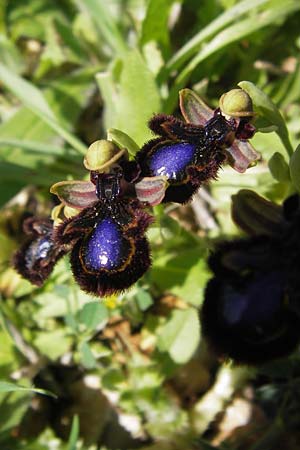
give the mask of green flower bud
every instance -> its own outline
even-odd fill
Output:
[[[233,89],[222,95],[219,101],[219,106],[223,114],[227,116],[236,117],[243,117],[254,116],[253,107],[252,101],[250,97],[244,90],[240,89]]]
[[[117,162],[123,156],[127,157],[127,149],[121,149],[114,144],[113,142],[105,140],[98,140],[91,144],[87,151],[86,155],[84,159],[84,165],[86,169],[94,171],[103,172],[107,172],[111,166]]]

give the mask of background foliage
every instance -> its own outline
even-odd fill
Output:
[[[238,234],[230,218],[230,197],[241,188],[249,188],[279,203],[299,185],[299,150],[292,155],[292,165],[289,171],[289,157],[298,144],[300,131],[300,36],[299,31],[300,5],[298,0],[181,0],[63,0],[59,2],[48,0],[2,0],[0,8],[0,291],[1,295],[0,314],[0,445],[2,450],[83,449],[211,449],[244,449],[299,448],[300,363],[298,355],[255,369],[221,365],[201,341],[197,311],[201,304],[203,291],[209,275],[205,260],[215,240]],[[222,93],[234,87],[242,80],[249,80],[265,92],[254,93],[260,131],[251,142],[262,155],[262,161],[243,175],[226,166],[215,183],[201,190],[190,206],[167,205],[155,208],[156,221],[149,231],[153,252],[153,267],[143,279],[125,295],[100,302],[81,292],[73,281],[66,260],[61,261],[43,288],[35,288],[17,275],[9,265],[12,253],[22,241],[21,223],[27,212],[48,215],[56,200],[49,195],[49,186],[57,181],[86,177],[81,158],[90,142],[105,137],[107,129],[121,129],[140,145],[151,137],[146,123],[154,112],[178,113],[178,91],[183,87],[193,87],[213,108]]]

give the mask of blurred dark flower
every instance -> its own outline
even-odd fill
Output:
[[[300,244],[300,213],[298,196],[289,197],[281,208],[250,191],[244,190],[233,198],[233,216],[240,225],[245,224],[245,228],[251,237],[221,243],[210,257],[208,263],[215,276],[207,285],[201,316],[203,334],[219,356],[232,358],[238,363],[261,364],[268,360],[286,355],[295,349],[300,340],[300,283],[299,276]]]

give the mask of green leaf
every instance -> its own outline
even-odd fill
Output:
[[[77,138],[64,128],[58,121],[41,91],[31,83],[27,81],[15,74],[3,65],[0,62],[0,79],[5,85],[17,97],[31,110],[37,115],[55,131],[61,135],[72,147],[81,153],[86,154],[86,148],[84,144],[80,142]]]
[[[122,66],[114,65],[109,73],[97,74],[97,80],[102,94],[109,112],[106,117],[107,128],[117,128],[131,137],[138,145],[142,145],[147,140],[151,138],[151,131],[146,127],[149,120],[153,114],[161,110],[160,97],[154,77],[139,52],[135,50],[130,50],[124,56],[122,62]],[[117,75],[119,79],[119,85],[115,79]],[[112,73],[112,71],[119,72],[120,68],[122,73]]]
[[[17,385],[13,383],[1,380],[0,381],[0,393],[3,393],[21,391],[34,392],[43,395],[50,396],[56,398],[56,396],[52,393],[46,390],[42,389],[34,388],[35,387],[30,388],[22,386]]]
[[[100,32],[112,49],[118,54],[124,53],[127,49],[127,45],[125,40],[120,32],[116,22],[112,16],[109,10],[108,3],[104,0],[75,0],[81,9],[87,13],[94,22]]]
[[[89,344],[85,341],[80,345],[81,358],[82,364],[88,369],[92,369],[96,367],[97,363],[95,358],[90,348]]]
[[[138,288],[136,296],[135,296],[139,307],[141,311],[145,311],[146,310],[153,304],[153,300],[151,295],[146,290],[139,288]]]
[[[211,56],[234,42],[238,42],[242,39],[265,27],[283,20],[286,16],[299,9],[300,9],[300,3],[295,0],[289,0],[283,4],[279,3],[276,0],[269,5],[267,10],[259,11],[244,19],[240,20],[221,31],[210,41],[204,45],[196,55],[179,73],[175,81],[164,109],[168,112],[173,110],[175,105],[178,92],[187,82],[192,73],[198,65]],[[253,5],[250,1],[249,4]]]
[[[276,106],[267,95],[252,83],[247,81],[243,81],[237,84],[248,93],[253,101],[254,109],[256,111],[260,114],[267,119],[270,125],[275,125],[277,128],[276,132],[280,138],[287,151],[288,155],[291,156],[293,152],[293,149],[289,139],[288,130],[286,126],[285,122],[280,112]]]
[[[200,325],[197,311],[193,307],[185,310],[176,310],[172,312],[170,320],[162,328],[158,338],[158,348],[162,351],[167,351],[172,359],[178,364],[182,364],[186,362],[191,358],[199,343],[200,339]]]
[[[220,15],[213,21],[199,32],[191,39],[179,50],[174,54],[166,66],[167,74],[178,68],[188,59],[194,54],[198,52],[203,42],[223,29],[232,22],[235,21],[242,16],[252,10],[267,3],[270,0],[253,0],[250,2],[246,0],[238,2],[235,6]]]
[[[67,450],[76,450],[77,448],[77,441],[79,437],[79,419],[77,415],[74,415],[72,422],[72,425],[68,442]]]
[[[39,351],[50,359],[55,360],[61,356],[68,351],[69,351],[72,343],[72,340],[68,333],[68,330],[65,328],[58,328],[52,331],[42,331],[38,333],[36,338],[33,341],[33,345],[36,346]]]
[[[208,277],[208,273],[204,259],[204,253],[202,248],[194,243],[194,248],[177,248],[176,250],[172,248],[168,249],[161,255],[154,255],[153,266],[149,275],[151,282],[158,286],[161,291],[167,291],[182,298],[182,299],[190,304],[197,306],[201,304],[203,291]],[[176,238],[174,244],[179,240]]]
[[[120,79],[120,95],[118,113],[117,127],[129,135],[140,145],[144,144],[145,140],[151,137],[151,134],[147,127],[147,123],[153,114],[161,110],[160,98],[154,78],[140,54],[135,50],[128,52],[124,60],[123,68]]]
[[[144,46],[147,42],[154,41],[160,43],[161,46],[166,47],[169,45],[169,41],[168,20],[170,9],[175,0],[150,0],[147,7],[146,15],[143,21],[140,40],[140,44]]]
[[[290,180],[290,174],[289,167],[282,154],[278,152],[275,152],[271,158],[268,163],[269,168],[272,175],[277,181],[282,182],[289,182]]]
[[[299,144],[295,151],[292,155],[290,161],[290,172],[291,180],[294,186],[297,190],[299,193],[300,191],[300,146]]]
[[[100,324],[108,319],[108,311],[104,304],[97,302],[99,301],[93,301],[95,302],[90,302],[84,305],[82,309],[79,314],[79,321],[85,325],[87,329],[93,330],[97,328],[99,324]]]

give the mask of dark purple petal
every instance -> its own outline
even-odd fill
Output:
[[[24,224],[24,229],[30,237],[28,239],[15,254],[13,258],[13,265],[19,274],[30,281],[34,285],[41,286],[52,271],[56,263],[63,255],[67,253],[68,249],[58,246],[53,240],[53,225],[52,221],[33,218],[28,218]]]

